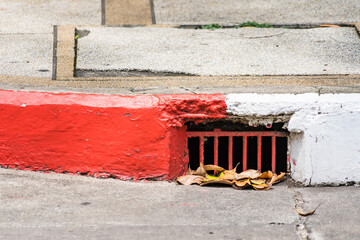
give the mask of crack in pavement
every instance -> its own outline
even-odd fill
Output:
[[[311,240],[311,239],[310,235],[311,231],[308,227],[306,223],[307,216],[300,216],[299,214],[299,220],[297,224],[296,225],[296,230],[301,240]],[[305,201],[301,192],[297,191],[296,191],[293,198],[295,203],[295,208],[302,208]]]

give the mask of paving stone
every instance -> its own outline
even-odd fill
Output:
[[[310,239],[358,239],[360,228],[358,224],[352,224],[360,221],[360,208],[358,204],[354,204],[360,197],[359,185],[358,184],[354,186],[332,187],[302,188],[296,189],[301,195],[304,201],[303,208],[304,206],[304,212],[311,211],[320,204],[314,215],[307,217],[305,224],[306,228],[309,233]]]
[[[360,22],[360,1],[356,0],[324,0],[320,1],[314,0],[265,0],[224,0],[220,1],[216,0],[154,0],[156,22],[164,24],[206,24],[213,23],[234,24],[249,21],[255,21],[261,23],[294,24],[327,23],[337,23]]]
[[[127,28],[115,27],[94,27],[79,29],[91,31],[88,35],[78,39],[78,55],[77,68],[82,70],[103,71],[121,71],[169,73],[201,75],[298,75],[325,74],[360,74],[360,42],[355,28],[348,27],[336,28],[292,29],[271,28],[267,29],[253,28],[206,30],[170,28],[140,27]]]
[[[97,25],[101,24],[101,0],[41,0],[0,0],[0,33],[52,33],[53,29],[53,25]]]
[[[0,71],[0,75],[10,75],[36,77],[51,77],[52,72],[53,44],[53,35],[49,33],[25,34],[18,34],[0,34]]]

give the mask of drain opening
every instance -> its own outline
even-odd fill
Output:
[[[223,131],[219,129],[214,129],[211,131],[198,131],[190,128],[187,133],[188,141],[188,158],[191,169],[196,169],[202,161],[205,164],[213,164],[218,165],[226,169],[231,169],[238,164],[237,173],[247,169],[257,169],[261,171],[269,170],[278,173],[287,171],[287,137],[288,133],[284,131],[274,131],[272,128],[265,131]]]

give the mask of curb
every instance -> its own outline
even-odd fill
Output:
[[[110,177],[135,180],[148,178],[165,179],[170,180],[182,174],[186,169],[187,164],[182,156],[184,151],[185,141],[184,135],[186,130],[183,124],[189,119],[201,120],[207,118],[216,119],[225,117],[226,111],[225,96],[221,94],[200,94],[129,96],[103,95],[64,93],[59,94],[39,92],[8,91],[0,90],[0,131],[1,135],[0,144],[0,165],[6,167],[27,170],[82,174],[105,178]]]

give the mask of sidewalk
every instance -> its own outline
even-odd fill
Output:
[[[243,4],[229,0],[220,4],[213,1],[163,1],[157,0],[153,2],[153,16],[156,24],[188,24],[195,26],[212,23],[236,25],[246,21],[275,24],[279,28],[269,29],[260,28],[204,30],[178,29],[171,26],[165,26],[138,40],[133,37],[127,45],[121,45],[126,51],[121,55],[113,54],[112,43],[126,40],[118,33],[128,34],[133,30],[143,34],[151,29],[146,27],[126,28],[101,26],[103,19],[115,20],[114,25],[121,25],[121,21],[137,7],[148,4],[148,1],[138,0],[138,5],[131,5],[123,18],[117,18],[117,13],[108,9],[109,5],[115,8],[121,7],[121,1],[104,0],[102,5],[100,0],[84,1],[61,1],[35,2],[30,5],[24,0],[15,2],[8,0],[0,3],[0,36],[1,52],[0,84],[3,89],[16,89],[20,86],[28,90],[84,92],[102,93],[115,92],[128,95],[139,94],[169,93],[216,92],[228,93],[229,86],[234,92],[278,92],[291,86],[299,86],[299,92],[317,92],[328,89],[324,92],[358,92],[360,81],[356,76],[359,71],[358,51],[360,42],[354,24],[360,20],[358,1],[349,1],[345,5],[341,1],[317,2],[306,0],[295,3],[288,1],[264,4],[260,1],[247,1]],[[55,61],[56,38],[74,38],[75,36],[54,35],[54,25],[63,26],[72,26],[76,29],[91,29],[90,35],[79,37],[78,59],[75,55],[58,57],[59,61]],[[157,71],[149,78],[122,81],[121,77],[129,77],[127,73],[116,78],[110,79],[107,72],[96,73],[105,69],[116,73],[124,69],[132,70]],[[60,79],[53,81],[54,71],[64,61],[69,64],[68,69],[88,78]],[[208,81],[189,77],[181,73],[208,75],[235,75],[235,80]],[[307,80],[303,78],[285,78],[287,81],[264,77],[259,75],[284,75],[321,74],[323,78]],[[155,52],[142,42],[145,38],[161,47],[163,52]],[[74,51],[75,38],[69,44],[57,50],[65,52]],[[313,28],[326,23],[340,24],[342,28]],[[214,39],[205,45],[198,45],[201,35]],[[181,74],[175,80],[169,81],[173,77],[160,78],[165,75],[174,71]],[[224,39],[224,33],[229,44],[220,46],[216,44],[216,39]],[[163,58],[166,67],[160,65],[154,68],[152,64]],[[167,50],[161,40],[166,36],[170,43]],[[345,77],[354,73],[355,79],[350,82]],[[186,34],[196,34],[187,42]],[[138,47],[132,50],[132,40]],[[188,62],[191,52],[195,58]],[[131,76],[143,76],[142,72]],[[102,76],[100,81],[93,76]],[[82,69],[96,72],[87,71],[82,75]],[[149,62],[140,61],[141,57]],[[293,12],[288,9],[298,9]]]
[[[343,23],[358,22],[360,5],[359,1],[324,0],[320,1],[306,0],[293,1],[287,0],[276,1],[248,0],[239,1],[235,0],[224,0],[220,2],[215,0],[199,0],[195,1],[181,0],[154,0],[156,23],[161,24],[207,24],[211,23],[228,24],[234,24],[249,21],[254,21],[260,23],[285,24],[308,24],[331,23]]]
[[[270,191],[236,190],[232,188],[188,186],[182,186],[166,182],[126,182],[113,179],[99,179],[81,176],[75,176],[0,169],[0,238],[6,239],[144,239],[215,239],[357,239],[359,232],[358,226],[360,209],[358,202],[360,195],[359,187],[352,186],[299,188],[290,186],[285,182],[275,185]],[[295,203],[301,204],[305,211],[310,211],[322,202],[315,214],[302,218],[295,210]]]

